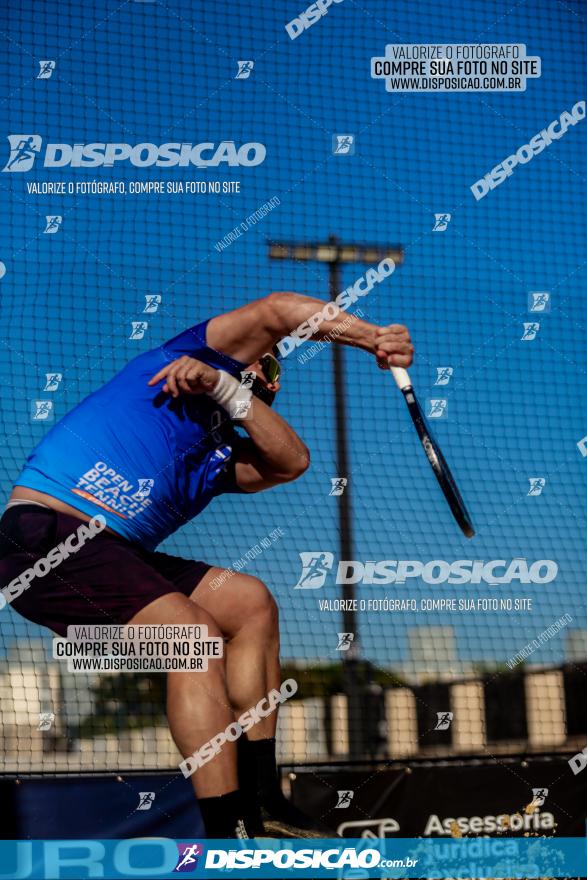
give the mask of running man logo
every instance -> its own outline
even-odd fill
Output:
[[[252,399],[246,399],[236,400],[230,414],[231,419],[240,420],[246,419],[250,412],[252,403]]]
[[[51,421],[53,417],[53,401],[47,400],[36,400],[31,402],[31,418],[35,421]]]
[[[162,295],[145,295],[145,306],[142,313],[148,313],[152,314],[157,312],[158,308],[162,301]]]
[[[435,386],[441,386],[448,385],[453,375],[454,369],[450,366],[445,367],[436,367],[437,375],[436,379],[434,383]]]
[[[40,151],[42,143],[41,137],[37,135],[30,135],[22,134],[20,135],[9,135],[10,155],[7,164],[2,170],[5,172],[24,172],[29,171],[32,167],[36,158]]]
[[[128,338],[132,340],[139,340],[143,339],[148,328],[148,322],[142,321],[131,322],[132,327],[130,336]]]
[[[238,70],[235,79],[247,79],[249,78],[254,67],[254,61],[249,60],[247,61],[237,61],[238,66]]]
[[[148,498],[154,486],[154,479],[150,478],[138,478],[138,488],[135,494],[132,496],[134,499],[141,500]]]
[[[349,651],[354,640],[354,632],[348,632],[346,633],[337,633],[338,638],[337,651]]]
[[[52,712],[39,712],[39,724],[37,728],[38,731],[46,731],[50,730],[55,719],[55,714]]]
[[[529,312],[543,312],[548,313],[551,309],[551,293],[542,291],[540,292],[528,292],[528,308]]]
[[[203,846],[200,844],[184,844],[178,843],[178,862],[174,870],[178,872],[190,872],[194,871],[198,863],[198,859],[203,853]]]
[[[318,551],[316,552],[300,552],[300,559],[302,566],[302,571],[299,580],[293,589],[319,589],[324,585],[327,574],[332,568],[334,556],[331,552]]]
[[[437,722],[433,730],[447,730],[450,726],[454,716],[452,712],[437,712]]]
[[[138,811],[143,811],[150,810],[154,802],[155,798],[155,792],[139,792],[139,803],[136,809]]]
[[[524,326],[524,331],[520,341],[531,341],[535,339],[538,333],[540,328],[540,324],[536,322],[526,322],[522,325]]]
[[[432,231],[438,232],[442,232],[446,230],[451,220],[452,215],[449,213],[435,213],[435,222]]]
[[[56,62],[53,60],[43,60],[39,61],[40,71],[38,75],[37,74],[37,79],[47,79],[51,78],[53,72],[56,66]]]
[[[62,380],[63,376],[61,373],[53,372],[55,373],[46,373],[46,382],[45,386],[43,390],[47,392],[52,392],[58,390],[60,384]]]
[[[432,399],[428,401],[428,417],[436,419],[446,418],[448,411],[448,400],[444,399]]]
[[[243,420],[248,418],[252,413],[251,409],[252,405],[254,384],[257,377],[254,371],[241,371],[241,376],[238,390],[239,396],[234,398],[230,403],[228,412],[231,419],[238,420]]]
[[[255,371],[242,371],[241,374],[240,387],[245,390],[249,390],[253,388],[254,383],[256,376]]]
[[[347,478],[341,477],[331,478],[331,489],[329,493],[330,496],[340,496],[343,494],[348,482]]]
[[[62,215],[46,215],[46,226],[44,230],[44,234],[53,234],[57,233],[62,223]]]
[[[355,151],[355,136],[352,134],[334,134],[332,140],[332,153],[335,155],[354,155]]]
[[[547,788],[533,788],[532,791],[533,797],[532,804],[538,807],[543,806],[548,795],[549,789]]]
[[[339,790],[337,792],[338,800],[335,809],[343,809],[348,808],[351,804],[354,794],[354,790]]]
[[[538,477],[534,478],[529,478],[530,488],[527,494],[529,496],[539,496],[541,495],[546,483],[546,478],[542,477]]]

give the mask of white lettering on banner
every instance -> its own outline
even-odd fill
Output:
[[[549,812],[541,812],[537,810],[529,814],[525,813],[505,814],[496,815],[492,814],[481,816],[440,818],[437,814],[430,815],[425,826],[424,836],[436,835],[453,836],[455,827],[463,834],[471,833],[476,834],[491,833],[509,831],[536,831],[553,829],[555,825],[554,815]]]

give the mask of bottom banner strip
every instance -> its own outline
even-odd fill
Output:
[[[81,880],[92,877],[114,880],[121,878],[164,880],[182,875],[194,878],[221,878],[228,872],[244,878],[348,878],[461,878],[484,877],[498,878],[587,877],[587,841],[583,838],[554,838],[380,839],[376,838],[305,840],[260,838],[252,840],[174,840],[166,838],[136,838],[124,840],[66,840],[0,841],[0,880]]]

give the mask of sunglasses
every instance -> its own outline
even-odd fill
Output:
[[[281,375],[281,365],[277,359],[273,354],[267,353],[260,358],[260,363],[264,376],[269,384],[273,384],[277,383]]]

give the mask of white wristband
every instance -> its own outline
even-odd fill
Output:
[[[222,370],[219,370],[219,378],[214,388],[208,392],[208,396],[225,409],[229,415],[231,419],[243,419],[247,417],[250,409],[252,394],[251,388],[246,386],[246,381],[241,383],[234,377]]]

